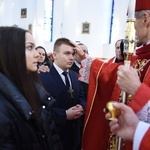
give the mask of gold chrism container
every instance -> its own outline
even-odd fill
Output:
[[[109,101],[106,105],[106,112],[108,112],[112,115],[111,116],[108,120],[110,120],[110,121],[115,119],[116,118],[121,114],[121,110],[114,108],[113,103],[117,102],[115,101]]]

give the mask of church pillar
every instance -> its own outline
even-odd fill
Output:
[[[64,37],[68,38],[75,41],[76,39],[76,28],[78,12],[78,0],[64,0],[63,14],[61,26],[61,36]]]

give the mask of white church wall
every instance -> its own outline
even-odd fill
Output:
[[[32,1],[26,0],[28,1],[11,0],[3,0],[2,3],[2,5],[0,7],[0,25],[7,26],[11,26],[15,24],[22,28],[28,29],[28,25],[33,22],[34,16],[35,16],[36,8],[35,3],[36,5],[36,0],[30,0]],[[27,8],[27,18],[21,18],[21,9],[23,8]]]
[[[118,39],[122,39],[126,36],[125,35],[126,22],[127,16],[126,17],[127,11],[129,0],[123,1],[125,0],[115,0],[114,9],[114,16],[112,30],[112,34],[111,43],[109,44],[110,43],[103,44],[103,57],[106,58],[110,58],[115,55],[115,43]]]
[[[114,54],[114,44],[116,40],[120,38],[124,38],[124,34],[126,23],[126,16],[125,16],[127,9],[127,5],[129,0],[126,1],[122,0],[115,0],[113,29],[112,36],[112,41],[110,45],[109,42],[110,23],[111,15],[111,8],[112,0],[58,0],[54,0],[54,5],[53,36],[53,42],[45,42],[43,39],[43,34],[44,12],[44,0],[28,0],[24,1],[16,0],[3,0],[3,1],[0,7],[0,26],[5,25],[12,25],[16,24],[20,27],[27,29],[29,24],[33,24],[33,35],[35,39],[37,45],[41,45],[45,47],[48,52],[52,51],[54,41],[58,38],[62,37],[66,37],[74,41],[80,41],[84,43],[88,46],[90,55],[94,57],[112,57]],[[82,34],[81,31],[82,27],[82,23],[86,21],[90,23],[90,34]],[[21,8],[27,8],[27,18],[20,18]]]
[[[83,1],[79,1],[78,8],[78,20],[79,24],[80,32],[78,33],[77,40],[81,41],[87,45],[89,49],[89,52],[91,56],[100,57],[102,57],[103,49],[102,45],[105,43],[108,43],[109,35],[110,16],[111,14],[111,0],[104,1],[92,0],[81,0]],[[86,21],[90,23],[91,28],[90,29],[90,34],[82,34],[81,31],[81,26],[82,22],[86,22]]]

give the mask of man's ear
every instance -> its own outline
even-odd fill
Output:
[[[142,16],[143,22],[143,23],[145,26],[149,26],[150,24],[150,14],[146,12],[144,12]]]
[[[57,52],[53,52],[53,58],[55,59],[57,55]]]

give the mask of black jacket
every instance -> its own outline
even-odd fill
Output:
[[[41,108],[40,119],[36,122],[32,114],[32,109],[31,107],[25,98],[8,78],[6,78],[1,72],[0,74],[0,150],[62,150],[61,145],[60,139],[57,133],[54,122],[52,121],[50,112],[50,108],[54,100],[53,98],[49,96],[43,88],[39,85],[37,85],[40,93],[41,99]]]

